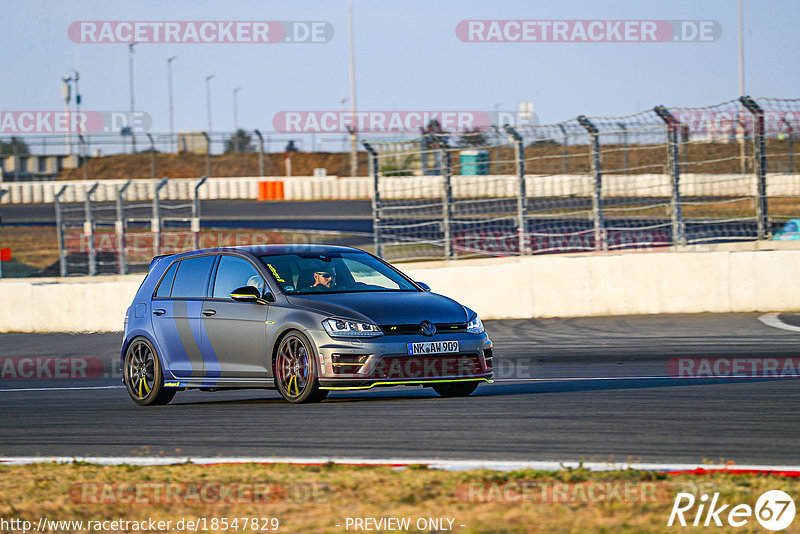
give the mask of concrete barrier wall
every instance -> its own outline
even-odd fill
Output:
[[[468,260],[397,265],[414,279],[428,283],[436,293],[447,295],[472,308],[484,319],[522,318],[673,313],[794,311],[800,309],[800,298],[794,288],[800,287],[800,243],[766,242],[720,246],[675,252],[543,255],[533,257]],[[141,275],[71,279],[0,280],[0,331],[46,332],[53,331],[116,331],[122,329],[124,313],[141,281]]]
[[[200,199],[257,199],[259,181],[282,181],[284,185],[284,200],[299,200],[368,199],[372,197],[373,179],[368,177],[291,177],[234,177],[230,178],[211,178],[199,191]],[[34,182],[0,183],[0,188],[9,191],[0,201],[5,204],[52,203],[56,192],[63,186],[67,186],[64,196],[65,202],[84,202],[86,190],[96,182],[73,181],[69,182]],[[753,175],[729,174],[686,174],[681,177],[681,193],[685,196],[756,196],[756,182]],[[603,196],[670,197],[670,177],[666,174],[642,174],[638,175],[603,175]],[[528,197],[569,196],[590,196],[594,189],[594,177],[587,175],[528,175],[525,180]],[[454,176],[452,181],[453,195],[457,198],[514,197],[518,188],[517,177],[505,175],[490,176]],[[382,181],[380,192],[384,198],[441,198],[442,176],[411,176]],[[772,174],[767,177],[767,196],[800,196],[800,175]],[[171,179],[162,194],[162,199],[183,200],[192,198],[195,179]],[[152,201],[156,180],[133,180],[126,194],[128,201]],[[117,189],[123,184],[124,180],[102,180],[95,196],[96,201],[115,201]]]

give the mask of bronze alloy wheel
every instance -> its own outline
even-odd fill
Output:
[[[141,406],[165,404],[169,403],[177,391],[172,388],[164,388],[163,383],[163,376],[159,360],[151,344],[143,338],[136,338],[127,348],[124,363],[124,381],[127,390],[133,400]]]
[[[329,390],[323,390],[319,388],[317,367],[315,354],[308,339],[300,332],[294,331],[289,333],[282,339],[278,348],[274,362],[274,372],[276,387],[283,397],[291,403],[319,402],[327,396]]]

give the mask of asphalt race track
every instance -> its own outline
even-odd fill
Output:
[[[273,391],[182,392],[166,407],[141,408],[131,402],[116,376],[88,380],[4,379],[0,382],[0,456],[157,454],[201,456],[308,456],[479,459],[665,461],[672,462],[733,461],[740,463],[797,465],[800,436],[800,382],[796,379],[680,379],[666,377],[670,358],[688,356],[729,357],[796,357],[800,332],[774,328],[759,321],[759,314],[693,315],[498,321],[487,321],[487,328],[494,341],[499,380],[466,398],[444,400],[428,389],[396,388],[353,393],[336,392],[320,405],[289,405]],[[107,370],[115,368],[120,334],[0,334],[0,358],[61,356],[94,357],[104,360]],[[800,324],[800,315],[781,314],[784,324]]]

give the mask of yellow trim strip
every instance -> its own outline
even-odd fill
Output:
[[[419,384],[434,383],[465,382],[483,381],[489,383],[493,383],[493,380],[482,378],[484,379],[460,379],[438,380],[408,381],[377,382],[367,386],[337,387],[326,387],[320,386],[319,389],[328,390],[363,390],[370,389],[376,386],[387,385]]]
[[[285,282],[280,276],[277,272],[276,270],[271,264],[267,264],[268,267],[278,282],[285,283]]]
[[[344,362],[342,363],[332,362],[332,365],[337,365],[355,366],[355,365],[359,366],[366,365],[363,363],[350,363]]]

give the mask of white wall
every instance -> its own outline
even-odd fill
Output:
[[[398,266],[415,279],[428,283],[434,291],[451,297],[474,309],[485,319],[674,313],[794,311],[800,309],[800,298],[795,288],[800,287],[800,243],[763,242],[691,249],[678,252],[638,252],[624,253],[543,255],[528,257],[406,264]],[[113,331],[122,329],[124,313],[141,281],[141,274],[122,277],[109,277],[0,281],[0,301],[3,307],[0,316],[0,331],[46,332],[51,331]]]
[[[257,199],[259,181],[284,181],[284,199],[292,200],[368,199],[372,197],[373,181],[371,177],[306,177],[246,177],[212,178],[199,190],[200,199]],[[64,202],[84,202],[86,191],[95,181],[59,181],[55,182],[38,182],[0,183],[0,188],[9,192],[0,199],[2,204],[52,203],[56,192],[63,186],[67,186],[64,196]],[[755,176],[751,174],[686,174],[681,177],[681,195],[710,195],[756,196]],[[666,174],[647,174],[643,175],[603,175],[603,195],[608,196],[670,197],[670,177]],[[567,196],[590,196],[594,190],[594,177],[586,175],[527,175],[526,188],[528,197]],[[452,181],[453,195],[457,198],[488,197],[514,197],[518,188],[517,177],[508,175],[490,176],[454,176]],[[411,176],[382,181],[380,193],[386,198],[441,198],[441,176]],[[772,174],[767,177],[767,196],[800,196],[800,175]],[[167,199],[191,199],[196,179],[170,179],[161,197]],[[153,199],[156,180],[142,179],[133,181],[125,195],[128,201],[144,201]],[[125,180],[101,180],[95,197],[96,201],[114,201],[117,189]]]

